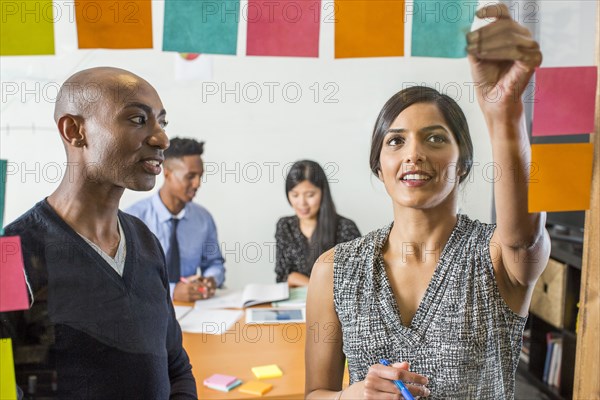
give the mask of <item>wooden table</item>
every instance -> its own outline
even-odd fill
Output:
[[[273,325],[255,324],[247,325],[243,316],[226,334],[218,335],[183,333],[183,345],[189,355],[197,383],[198,395],[200,399],[248,399],[254,396],[242,393],[235,389],[227,393],[207,388],[203,384],[204,379],[215,373],[233,375],[245,382],[256,379],[251,371],[251,367],[277,363],[283,372],[283,377],[261,380],[273,384],[273,389],[260,398],[275,399],[303,399],[305,379],[304,349],[306,337],[306,326],[302,323],[279,324]]]

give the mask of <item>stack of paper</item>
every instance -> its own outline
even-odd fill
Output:
[[[218,290],[215,296],[209,299],[196,301],[193,308],[182,306],[175,307],[176,315],[181,327],[182,331],[192,333],[222,334],[234,325],[243,315],[243,311],[237,310],[227,310],[231,308],[240,309],[253,305],[286,299],[290,296],[287,283],[283,282],[278,284],[248,284],[243,291]]]
[[[213,374],[212,376],[204,380],[204,385],[212,389],[218,390],[222,391],[227,392],[240,385],[243,382],[239,379],[233,376],[218,374]]]
[[[175,314],[178,321],[185,317],[188,313],[192,311],[193,307],[191,306],[183,306],[175,305],[174,308]]]
[[[238,310],[222,310],[218,309],[210,310],[197,309],[195,308],[179,320],[182,332],[194,333],[217,334],[219,335],[225,333],[243,314],[243,312]]]

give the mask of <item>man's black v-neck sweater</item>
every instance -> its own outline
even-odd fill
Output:
[[[5,236],[21,236],[26,274],[32,289],[34,300],[33,307],[27,311],[3,313],[0,321],[2,332],[13,337],[15,354],[29,346],[46,347],[49,353],[40,367],[57,372],[58,398],[97,399],[184,399],[197,398],[195,381],[192,375],[188,356],[182,346],[181,330],[176,320],[170,297],[163,252],[157,239],[140,220],[120,211],[118,216],[125,234],[126,244],[126,259],[122,277],[90,246],[56,214],[44,199],[6,228]],[[20,366],[16,365],[18,375]]]

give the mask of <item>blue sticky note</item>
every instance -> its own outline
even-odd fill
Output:
[[[453,0],[415,0],[413,12],[411,50],[411,56],[454,58],[466,57],[466,33],[470,31],[476,10],[477,1]]]
[[[7,160],[0,160],[0,235],[3,235],[3,222],[5,202],[5,198],[7,170]]]
[[[238,27],[240,11],[240,5],[239,0],[165,0],[163,43],[163,51],[173,51],[184,53],[224,54],[235,55],[237,48]]]

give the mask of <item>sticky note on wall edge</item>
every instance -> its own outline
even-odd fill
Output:
[[[54,34],[54,22],[61,17],[55,11],[61,7],[54,7],[52,0],[18,1],[0,0],[2,20],[0,24],[0,56],[45,55],[55,55]]]
[[[0,399],[13,400],[17,398],[16,383],[15,379],[14,364],[12,348],[12,342],[10,338],[0,338]]]
[[[530,173],[528,204],[529,212],[554,211],[572,211],[589,209],[590,203],[593,156],[593,143],[577,143],[575,144],[536,144],[531,146],[532,156],[532,163]]]
[[[6,189],[7,171],[7,160],[0,159],[0,236],[3,235],[4,218],[5,198]]]
[[[0,237],[0,255],[1,259],[0,266],[0,312],[23,310],[29,308],[29,301],[25,278],[23,258],[20,237],[16,236],[10,236],[8,237]]]
[[[587,134],[594,131],[594,123],[597,79],[597,66],[582,66],[580,67],[541,68],[536,69],[532,129],[532,136],[546,136],[576,134]]]

